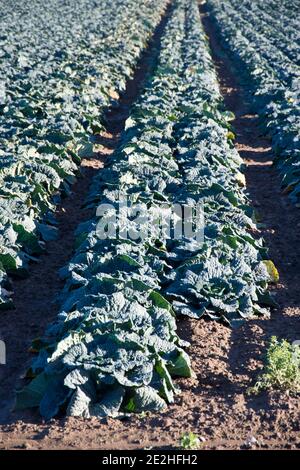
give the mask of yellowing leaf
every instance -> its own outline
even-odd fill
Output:
[[[108,93],[110,97],[116,100],[120,99],[119,98],[119,94],[112,88],[110,88]]]
[[[246,180],[245,175],[240,172],[238,172],[236,176],[236,181],[238,182],[239,186],[244,187],[246,186]]]
[[[274,264],[271,260],[263,260],[263,263],[266,267],[269,275],[272,282],[277,283],[279,280],[279,274],[277,269]]]

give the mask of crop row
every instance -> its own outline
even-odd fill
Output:
[[[256,229],[245,193],[240,157],[233,147],[229,120],[232,116],[224,109],[206,39],[201,24],[196,0],[176,0],[162,39],[158,62],[154,73],[131,113],[120,145],[106,167],[95,179],[88,203],[92,207],[108,210],[78,227],[76,253],[70,264],[60,271],[66,282],[62,295],[61,311],[56,322],[49,327],[43,340],[34,346],[41,348],[28,374],[34,379],[18,394],[17,407],[39,406],[42,415],[48,419],[63,410],[74,416],[117,416],[123,413],[160,410],[173,401],[177,388],[172,379],[177,376],[189,377],[192,373],[188,356],[183,348],[188,345],[180,340],[176,332],[176,314],[198,318],[205,316],[232,324],[259,314],[269,314],[265,306],[272,301],[266,291],[268,281],[275,281],[276,271],[272,263],[266,259],[262,241],[252,237],[249,229]],[[168,236],[163,222],[160,232],[154,223],[148,231],[145,220],[133,217],[137,204],[141,214],[154,214],[153,220],[164,218],[172,206],[190,207],[192,200],[202,205],[205,217],[204,240],[185,236],[176,238]],[[136,238],[120,236],[123,230],[122,217],[113,218],[125,196],[128,203],[128,216],[126,228],[140,235]],[[99,233],[99,224],[107,230],[105,237]]]
[[[291,13],[295,8],[293,0],[274,0],[270,2],[226,0],[222,1],[209,0],[208,5],[224,45],[230,52],[236,63],[241,64],[241,73],[247,84],[254,100],[254,109],[261,117],[264,132],[271,137],[275,156],[275,162],[282,175],[282,185],[294,203],[299,203],[300,197],[300,126],[299,122],[300,76],[299,63],[300,59],[299,38],[299,32],[296,24],[291,18]]]
[[[6,273],[21,276],[27,275],[28,262],[43,250],[43,242],[54,238],[58,229],[52,214],[60,194],[69,193],[82,157],[91,157],[96,149],[91,136],[103,129],[101,122],[103,109],[124,90],[126,81],[131,76],[142,50],[158,24],[167,2],[154,0],[144,1],[121,0],[95,2],[91,0],[81,0],[74,3],[55,0],[48,2],[34,0],[28,5],[7,1],[1,14],[0,59],[1,63],[0,80],[0,249],[0,309],[12,306]]]

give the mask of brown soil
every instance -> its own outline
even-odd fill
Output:
[[[236,113],[234,124],[237,137],[236,146],[245,161],[247,185],[252,203],[259,211],[264,227],[260,229],[281,276],[281,282],[274,290],[279,307],[273,311],[270,320],[254,320],[246,323],[238,329],[232,330],[220,324],[203,320],[199,321],[184,319],[179,321],[179,334],[192,343],[189,352],[196,378],[188,380],[181,379],[177,381],[182,390],[175,403],[162,414],[143,417],[133,416],[125,420],[88,420],[69,418],[43,423],[35,413],[6,415],[5,422],[0,428],[0,449],[110,449],[165,448],[176,447],[183,432],[190,430],[202,437],[203,449],[219,449],[262,448],[277,449],[300,448],[299,422],[300,410],[299,399],[279,392],[273,392],[256,397],[250,397],[244,394],[262,366],[262,354],[269,339],[273,334],[291,340],[300,339],[300,291],[297,276],[300,270],[299,223],[298,210],[280,193],[280,179],[270,164],[272,157],[269,141],[259,134],[256,116],[249,115],[248,108],[232,64],[221,49],[212,26],[203,9],[202,13],[204,25],[209,36],[219,76],[222,92],[228,108]],[[16,284],[17,312],[7,313],[1,320],[1,331],[11,335],[10,344],[13,348],[14,368],[6,369],[5,394],[10,397],[15,379],[25,367],[30,357],[24,352],[32,337],[41,333],[45,324],[55,316],[57,310],[51,306],[51,301],[61,286],[55,274],[57,268],[66,262],[72,251],[72,231],[79,221],[77,208],[83,200],[79,193],[87,191],[79,186],[79,191],[74,187],[74,198],[65,202],[66,213],[61,219],[63,238],[49,245],[49,253],[41,258],[41,263],[32,270],[31,279]],[[117,120],[120,128],[123,117],[116,115],[108,116],[110,124]],[[128,114],[128,102],[121,113]],[[32,288],[33,280],[36,284],[35,295]],[[82,211],[80,217],[85,218]],[[12,324],[17,330],[13,331]]]

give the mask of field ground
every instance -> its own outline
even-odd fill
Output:
[[[108,133],[102,136],[103,150],[98,160],[83,160],[82,176],[75,185],[72,196],[66,199],[58,210],[61,234],[59,240],[48,243],[48,253],[42,256],[39,265],[32,266],[30,278],[16,283],[14,297],[17,309],[1,317],[1,328],[10,329],[14,368],[7,367],[1,380],[5,384],[0,396],[0,449],[107,449],[164,448],[177,447],[182,432],[190,430],[202,437],[204,449],[227,449],[254,448],[285,449],[300,448],[299,422],[300,410],[299,399],[277,392],[273,392],[255,397],[246,396],[247,387],[252,384],[262,366],[262,354],[268,341],[272,335],[293,340],[300,338],[299,316],[300,312],[300,293],[298,277],[300,270],[299,222],[298,211],[280,191],[280,178],[271,164],[272,156],[269,140],[261,136],[256,116],[252,115],[236,70],[219,43],[204,8],[201,15],[209,37],[223,95],[228,109],[235,113],[236,146],[246,164],[245,174],[250,198],[262,221],[261,232],[270,251],[270,256],[280,272],[280,284],[273,288],[279,307],[272,311],[271,319],[249,321],[237,329],[230,329],[221,324],[203,320],[197,321],[184,319],[178,322],[180,336],[192,342],[189,351],[196,377],[192,379],[178,379],[183,392],[165,413],[143,417],[133,416],[125,420],[87,420],[71,418],[57,419],[43,424],[37,414],[9,412],[12,402],[7,400],[30,360],[30,354],[23,351],[30,346],[30,339],[43,333],[44,328],[56,315],[57,309],[52,300],[62,287],[56,273],[58,268],[64,265],[71,256],[74,230],[78,223],[88,217],[88,211],[80,209],[94,173],[99,170],[116,145],[130,106],[138,94],[159,43],[160,27],[151,46],[142,59],[134,80],[130,82],[119,106],[107,113]]]

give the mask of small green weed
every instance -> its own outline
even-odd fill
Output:
[[[291,344],[286,340],[279,341],[274,335],[271,339],[266,355],[266,363],[263,371],[254,386],[248,389],[248,394],[257,394],[264,390],[272,388],[293,393],[300,393],[300,346]]]
[[[185,450],[195,450],[200,448],[201,442],[198,436],[192,432],[188,432],[183,434],[180,440],[180,447]]]

